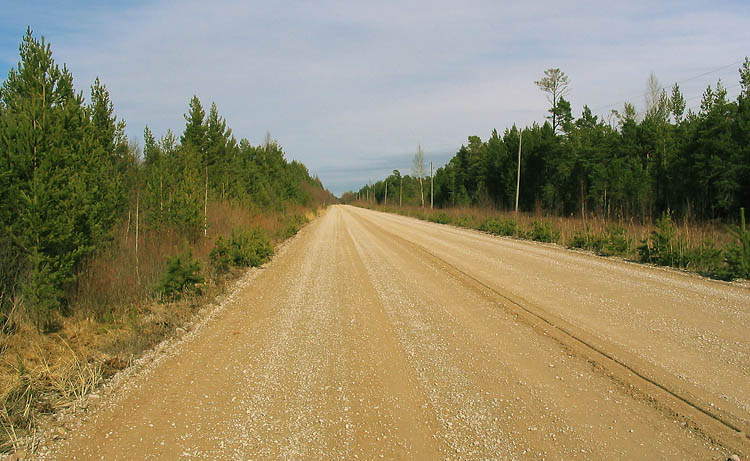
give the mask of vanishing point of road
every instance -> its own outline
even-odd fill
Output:
[[[519,241],[347,206],[334,206],[307,226],[262,269],[248,272],[218,309],[153,364],[115,388],[70,436],[45,454],[52,459],[176,459],[724,459],[733,454],[750,457],[750,287],[720,282],[676,271],[605,259],[548,245]]]

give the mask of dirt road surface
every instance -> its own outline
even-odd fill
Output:
[[[511,240],[351,207],[335,206],[307,227],[250,282],[241,285],[221,310],[166,357],[121,386],[46,456],[61,459],[177,459],[725,459],[731,454],[750,457],[750,289],[677,272],[604,259],[551,246]]]

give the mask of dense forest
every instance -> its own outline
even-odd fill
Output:
[[[646,113],[638,114],[632,104],[626,103],[622,111],[612,111],[612,119],[604,121],[584,105],[580,118],[573,117],[570,103],[565,98],[569,83],[566,75],[558,69],[549,69],[537,84],[548,95],[551,105],[547,121],[521,130],[514,126],[500,134],[494,130],[486,141],[472,135],[450,161],[434,173],[434,207],[478,205],[510,210],[515,208],[519,142],[521,150],[519,209],[554,215],[590,215],[650,220],[668,212],[675,216],[698,220],[736,220],[741,207],[750,208],[750,62],[747,58],[739,70],[741,91],[736,100],[729,100],[721,82],[705,89],[698,111],[686,110],[686,100],[677,84],[669,91],[661,88],[653,75],[648,79]],[[425,195],[429,193],[429,180],[415,168],[411,176],[395,171],[385,179],[344,195],[344,201],[363,200],[421,205],[420,179],[426,179]]]
[[[149,291],[154,280],[141,280],[144,238],[177,242],[165,251],[193,247],[201,238],[215,239],[220,229],[211,227],[213,210],[225,210],[229,205],[249,210],[283,214],[290,207],[313,207],[332,197],[301,163],[287,161],[280,146],[268,136],[262,145],[254,146],[246,139],[237,140],[213,103],[207,114],[197,96],[190,100],[183,134],[178,137],[170,131],[157,140],[149,129],[145,128],[143,152],[125,136],[125,122],[117,118],[108,90],[98,79],[93,83],[88,100],[75,89],[70,69],[55,64],[49,43],[35,37],[29,29],[20,46],[20,62],[9,73],[0,90],[0,308],[2,324],[13,310],[42,328],[51,328],[55,317],[76,310],[75,298],[80,296],[83,273],[97,257],[105,259],[117,253],[113,248],[128,245],[127,251],[134,253],[133,272],[139,277],[137,283]]]

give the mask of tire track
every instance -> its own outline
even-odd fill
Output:
[[[518,297],[501,292],[436,255],[421,245],[397,235],[358,213],[351,214],[365,226],[375,230],[374,234],[381,234],[380,239],[397,244],[406,250],[446,272],[481,295],[493,301],[542,334],[552,337],[566,349],[589,361],[634,396],[649,403],[670,417],[679,418],[707,439],[735,452],[750,456],[750,426],[748,422],[722,409],[718,404],[699,396],[700,389],[686,389],[689,385],[684,383],[617,347],[604,341]]]

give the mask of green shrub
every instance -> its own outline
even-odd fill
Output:
[[[14,308],[16,296],[22,292],[22,281],[28,270],[27,260],[22,254],[20,249],[12,244],[12,236],[8,233],[0,233],[0,324],[3,324],[5,320]]]
[[[232,262],[232,258],[230,254],[230,248],[231,242],[220,236],[216,241],[214,247],[209,254],[209,258],[211,265],[217,274],[222,274],[227,272]]]
[[[578,231],[568,240],[567,245],[568,248],[587,249],[589,235],[586,233]]]
[[[273,254],[273,246],[268,236],[260,229],[255,228],[248,231],[240,232],[242,231],[233,232],[230,247],[230,254],[233,265],[240,267],[246,267],[250,266],[254,267],[259,266],[268,261]]]
[[[746,227],[744,208],[740,208],[740,226],[733,227],[730,231],[736,242],[731,244],[727,247],[726,257],[726,261],[728,265],[729,275],[733,278],[739,278],[750,279],[750,231]]]
[[[198,260],[193,258],[191,252],[183,255],[178,255],[172,258],[167,258],[167,270],[159,283],[154,290],[163,297],[167,298],[176,299],[187,293],[201,294],[200,285],[204,280],[200,273],[201,268]]]
[[[721,248],[717,248],[714,240],[706,239],[701,245],[689,251],[687,257],[688,262],[693,270],[707,276],[724,279],[729,279],[731,276],[725,264],[724,252]]]
[[[576,232],[570,239],[566,245],[570,248],[577,248],[592,251],[598,254],[602,254],[602,251],[607,241],[606,237],[598,236],[592,233],[589,225],[586,225],[585,230]]]
[[[669,213],[664,213],[657,221],[656,229],[652,231],[650,237],[642,242],[638,249],[640,261],[664,266],[679,267],[686,267],[688,260],[688,255],[687,246],[684,240],[677,237],[676,230]]]
[[[288,217],[281,233],[281,238],[286,239],[291,237],[295,235],[307,221],[307,218],[303,215],[295,214]]]
[[[592,236],[592,249],[597,252],[597,254],[605,256],[613,256],[611,255],[624,256],[629,254],[631,248],[632,240],[627,237],[626,230],[623,226],[613,225],[607,230],[607,234],[604,238]]]
[[[443,212],[440,212],[436,213],[431,214],[433,215],[428,216],[428,221],[443,224],[449,224],[451,223],[451,219],[449,215]]]
[[[512,236],[516,234],[517,228],[516,222],[512,219],[504,220],[495,217],[491,217],[487,219],[479,226],[479,230],[502,236]]]
[[[474,216],[466,215],[459,215],[454,221],[454,225],[459,227],[468,228],[473,228],[477,226],[475,226],[476,220]]]
[[[551,223],[544,221],[533,221],[531,224],[531,230],[529,233],[530,238],[535,241],[551,243],[559,241],[560,235],[560,231],[554,227]]]

